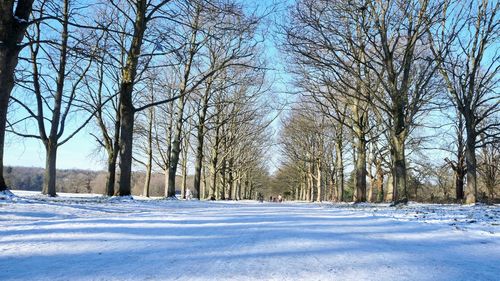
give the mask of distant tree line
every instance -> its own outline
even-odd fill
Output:
[[[101,194],[105,193],[105,185],[107,175],[105,171],[96,171],[73,169],[65,169],[63,170],[57,170],[56,187],[56,192],[73,193],[86,193]],[[12,189],[32,191],[42,191],[44,182],[44,168],[8,166],[4,168],[5,181]],[[150,188],[150,196],[157,197],[162,197],[164,194],[164,180],[162,174],[154,173],[151,175]],[[142,185],[147,173],[138,171],[132,173],[132,195],[142,195],[143,187]],[[193,176],[189,176],[187,180],[189,185],[193,183]],[[180,188],[177,192],[180,193]]]

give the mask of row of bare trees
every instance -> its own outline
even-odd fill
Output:
[[[131,195],[131,177],[133,166],[145,166],[144,195],[148,196],[151,173],[158,171],[165,173],[165,197],[175,197],[177,168],[181,167],[183,192],[187,188],[185,179],[191,162],[194,162],[195,183],[192,188],[196,197],[203,195],[218,198],[244,198],[253,194],[254,169],[264,169],[263,160],[266,144],[258,139],[267,139],[268,115],[270,108],[264,106],[268,87],[265,64],[261,50],[264,13],[256,13],[237,1],[197,0],[80,1],[76,0],[39,0],[35,1],[2,1],[0,40],[0,76],[2,104],[2,149],[5,132],[40,140],[46,149],[46,168],[43,194],[56,195],[56,169],[57,149],[83,130],[90,127],[91,134],[107,156],[107,170],[106,195]],[[2,179],[0,188],[7,188]],[[10,116],[6,120],[7,108]]]
[[[282,26],[284,44],[283,51],[289,56],[288,67],[301,94],[299,101],[303,105],[291,109],[296,112],[287,117],[281,137],[287,165],[300,172],[302,179],[296,182],[295,198],[320,201],[325,199],[322,190],[328,190],[328,196],[334,200],[344,200],[344,167],[352,167],[353,194],[352,199],[357,202],[383,200],[398,202],[409,199],[410,174],[417,167],[415,154],[430,149],[429,140],[440,142],[444,132],[452,130],[456,132],[453,138],[455,158],[446,161],[456,174],[456,200],[464,199],[468,204],[478,201],[478,155],[481,149],[492,150],[500,145],[500,97],[498,85],[499,63],[498,43],[500,32],[499,1],[475,1],[445,0],[376,1],[354,0],[331,1],[327,0],[300,0],[289,7],[289,21]],[[345,151],[350,151],[351,163],[345,164],[344,158]],[[424,133],[431,131],[437,135],[431,139]],[[387,173],[387,186],[384,192],[384,177]]]

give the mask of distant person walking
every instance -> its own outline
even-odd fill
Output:
[[[191,200],[192,198],[192,193],[190,189],[187,189],[186,192],[186,200]]]

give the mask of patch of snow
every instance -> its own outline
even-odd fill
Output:
[[[131,196],[114,196],[112,197],[108,197],[110,198],[106,201],[113,203],[126,202],[130,202],[134,200],[135,199]]]
[[[3,190],[5,191],[0,191],[0,200],[10,201],[18,199],[17,198],[17,196],[9,190]]]
[[[35,193],[13,191],[23,200],[0,202],[0,280],[259,280],[497,280],[500,269],[500,234],[493,224],[499,221],[499,206],[476,206],[411,204],[393,209],[386,204],[362,204],[258,203],[254,201],[223,201],[147,200],[139,196],[131,200],[121,200],[95,195],[75,195],[62,194],[56,198],[41,197]],[[456,219],[463,230],[450,225]]]

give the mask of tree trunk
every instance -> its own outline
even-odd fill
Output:
[[[383,185],[384,183],[384,174],[382,168],[382,162],[380,159],[376,161],[376,172],[377,178],[376,177],[377,192],[377,202],[382,202],[384,197]]]
[[[394,195],[393,197],[394,189],[394,180],[393,175],[394,174],[390,173],[388,178],[387,185],[387,189],[385,199],[386,202],[390,202],[394,201]]]
[[[313,180],[313,163],[311,163],[309,164],[308,173],[308,182],[306,196],[306,200],[310,202],[314,201],[313,200],[314,178]]]
[[[218,189],[219,190],[218,195],[218,199],[225,200],[226,198],[226,161],[223,157],[222,164],[220,171],[220,185]]]
[[[316,170],[317,168],[317,179],[316,177],[317,182],[316,186],[317,192],[317,196],[316,200],[317,202],[321,202],[322,200],[322,173],[321,168],[322,170],[321,162],[321,158],[318,158],[317,161]]]
[[[201,177],[203,161],[203,156],[204,134],[204,124],[203,124],[199,124],[197,130],[197,143],[195,161],[195,166],[194,183],[193,190],[194,188],[195,197],[199,199],[201,198],[200,195]],[[200,118],[200,123],[201,123],[201,116]]]
[[[373,193],[375,186],[376,178],[372,177],[370,177],[370,184],[368,188],[367,186],[367,202],[373,202]]]
[[[301,188],[302,183],[300,181],[295,187],[294,197],[295,201],[298,201],[299,199],[299,195]]]
[[[234,198],[233,195],[233,190],[234,192],[233,186],[234,182],[233,173],[233,160],[231,157],[228,161],[228,178],[227,182],[228,188],[228,192],[227,199],[231,200]]]
[[[43,188],[42,193],[49,196],[54,197],[56,196],[56,168],[57,148],[57,144],[49,140],[46,144],[46,160],[44,180],[44,184]]]
[[[366,185],[367,187],[366,178],[367,173],[366,168],[366,142],[364,136],[357,139],[356,146],[356,152],[357,157],[356,162],[356,170],[355,174],[356,178],[356,189],[354,201],[357,202],[366,202]]]
[[[218,155],[216,152],[215,148],[213,148],[212,151],[212,157],[210,171],[212,175],[212,180],[209,192],[209,197],[211,200],[216,198],[217,190],[216,191],[217,181],[217,167]]]
[[[236,200],[240,200],[242,199],[241,194],[241,172],[239,172],[236,174],[237,178],[235,182],[236,196]]]
[[[170,164],[171,162],[172,140],[172,132],[174,111],[173,107],[173,103],[171,103],[168,122],[168,126],[166,132],[166,137],[167,147],[164,160],[164,172],[165,176],[164,185],[164,196],[169,198],[168,194],[169,192],[168,188],[169,184],[169,177],[168,173]]]
[[[248,187],[249,183],[248,176],[248,172],[245,172],[245,176],[244,185],[243,183],[244,188],[243,193],[244,199],[248,199]]]
[[[150,188],[152,169],[152,153],[148,152],[148,157],[146,165],[146,172],[144,185],[143,190],[143,196],[148,197],[150,197]]]
[[[178,101],[177,112],[178,117],[176,123],[174,137],[172,143],[172,149],[170,158],[169,173],[169,179],[168,186],[167,197],[171,197],[175,196],[175,192],[176,178],[177,168],[180,156],[181,148],[181,144],[182,126],[184,121],[183,116],[185,104],[185,97],[180,97]]]
[[[125,94],[120,94],[120,113],[121,119],[120,124],[120,161],[119,165],[120,169],[119,186],[118,196],[127,196],[131,195],[131,179],[132,167],[133,139],[134,117],[134,108],[132,104],[132,93],[133,85],[124,83],[120,92]]]
[[[115,187],[116,165],[118,150],[117,148],[116,151],[108,152],[107,174],[106,185],[106,195],[109,196],[114,196],[115,194]]]
[[[19,50],[16,48],[9,48],[0,44],[0,114],[0,191],[6,190],[8,188],[6,185],[3,174],[3,169],[4,165],[3,163],[5,136],[8,106],[11,93],[14,86],[14,72],[18,62],[18,56]],[[0,33],[0,40],[3,36]],[[2,30],[0,26],[0,30]]]
[[[458,116],[458,122],[456,130],[457,136],[457,160],[455,172],[455,186],[456,198],[457,202],[462,202],[464,198],[464,180],[466,168],[465,167],[464,142],[464,137],[463,133],[464,129],[464,123],[462,114],[459,112],[457,112]]]
[[[187,136],[184,142],[184,146],[182,149],[183,156],[181,165],[182,171],[181,191],[181,195],[183,199],[186,199],[187,179],[187,167],[188,147],[188,139]],[[196,191],[195,197],[199,199],[199,195]]]
[[[202,198],[206,199],[207,197],[207,173],[206,168],[207,167],[203,166],[202,171],[202,197],[198,198],[200,199]]]
[[[163,170],[164,176],[164,185],[167,186],[168,186],[169,179],[169,175],[168,168],[166,168]],[[167,188],[165,191],[165,197],[169,197],[167,195]]]
[[[401,200],[407,198],[407,184],[406,180],[407,176],[406,173],[405,146],[405,142],[404,137],[400,135],[395,135],[390,139],[392,140],[391,147],[391,153],[393,165],[392,169],[393,183],[393,189],[392,200],[395,201],[400,200],[399,191],[403,192]]]
[[[455,178],[455,184],[456,198],[457,202],[462,202],[464,198],[464,180],[465,174],[463,171],[463,169],[456,171]]]
[[[148,162],[146,168],[146,172],[144,185],[143,190],[143,196],[148,197],[150,197],[150,191],[151,173],[152,173],[151,169],[151,165],[149,161],[149,156],[148,158]]]
[[[329,200],[332,201],[337,201],[337,197],[335,185],[335,174],[332,172],[329,177],[329,191],[330,189]]]
[[[338,202],[343,202],[344,200],[344,171],[343,154],[342,141],[337,141],[336,144],[336,160],[337,180],[336,180],[338,192],[337,193],[338,199],[337,197]]]
[[[14,72],[17,65],[18,59],[18,52],[13,51],[6,48],[0,46],[0,114],[0,191],[6,190],[7,188],[4,178],[3,171],[4,164],[3,163],[5,136],[6,125],[7,119],[7,114],[10,96],[12,90],[14,85]]]
[[[466,130],[467,136],[465,152],[466,164],[467,171],[466,175],[467,177],[467,181],[465,193],[466,197],[466,204],[472,204],[477,202],[477,162],[475,153],[476,139],[475,128],[470,124],[474,122],[467,122]]]
[[[147,149],[146,172],[144,185],[143,192],[143,196],[148,197],[150,197],[150,186],[152,170],[153,150],[153,132],[154,112],[154,108],[150,108],[149,111],[148,122]],[[153,102],[153,97],[152,100]]]
[[[251,199],[249,200],[253,199],[254,191],[253,193],[254,187],[253,181],[250,181],[249,184],[249,190],[248,199]]]

